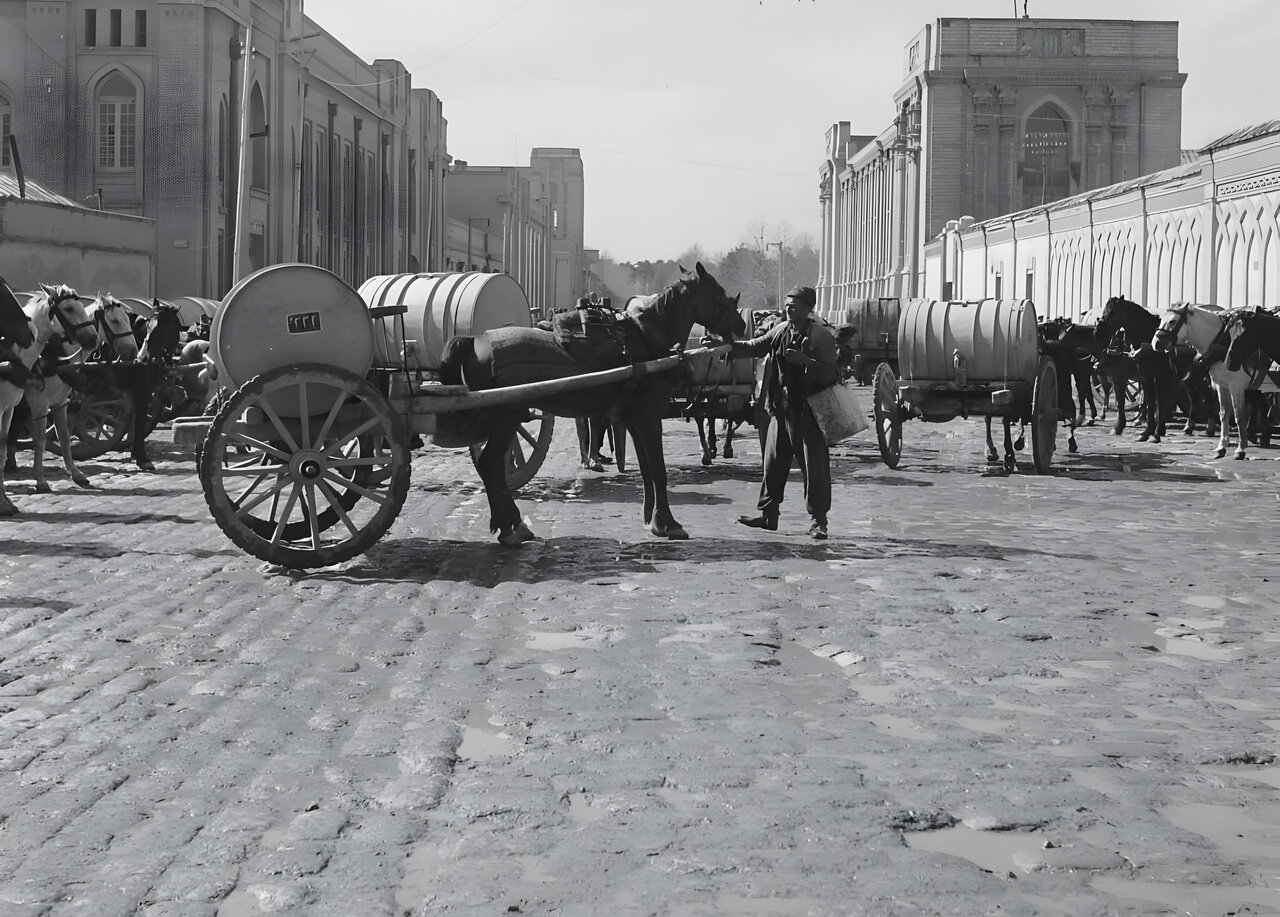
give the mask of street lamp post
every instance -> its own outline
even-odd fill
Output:
[[[482,222],[488,228],[490,221],[488,217],[471,217],[469,216],[467,220],[468,235],[467,242],[467,249],[465,270],[469,271],[472,270],[471,264],[472,246],[472,227],[474,223]]]
[[[777,247],[778,251],[778,289],[777,308],[781,311],[783,300],[783,241],[766,243],[766,251],[770,248]]]

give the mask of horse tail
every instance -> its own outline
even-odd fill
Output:
[[[454,448],[483,443],[488,439],[487,424],[476,409],[436,414],[436,429],[432,436],[433,442],[438,446]],[[450,339],[443,351],[439,370],[441,382],[448,385],[465,385],[464,366],[475,357],[474,338],[469,336],[461,336]]]

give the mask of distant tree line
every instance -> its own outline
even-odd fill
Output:
[[[709,255],[695,244],[674,260],[617,262],[602,254],[598,269],[607,289],[595,292],[613,297],[616,306],[630,296],[660,291],[677,279],[681,267],[691,270],[699,260],[716,278],[730,295],[741,294],[740,305],[754,309],[777,309],[779,289],[779,260],[777,247],[765,247],[757,243],[743,243],[726,253]],[[816,285],[819,261],[817,252],[807,239],[801,239],[782,248],[781,287],[783,294],[795,284]]]

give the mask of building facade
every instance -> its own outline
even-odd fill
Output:
[[[925,248],[924,296],[944,300],[1013,297],[1033,299],[1040,318],[1065,317],[1078,321],[1113,295],[1121,295],[1159,313],[1178,301],[1215,304],[1225,308],[1256,305],[1280,309],[1280,121],[1272,121],[1231,133],[1204,148],[1188,163],[1039,207],[984,221],[952,221]]]
[[[398,60],[362,61],[303,12],[302,0],[114,0],[108,8],[92,0],[53,0],[38,4],[0,0],[0,133],[16,138],[25,175],[77,201],[90,197],[104,210],[146,217],[156,224],[155,287],[133,295],[222,297],[238,278],[268,264],[303,260],[329,269],[355,287],[372,275],[461,269],[475,222],[459,238],[449,205],[451,167],[442,102],[431,90],[414,86],[411,75]],[[490,252],[489,269],[510,270],[539,303],[570,296],[581,273],[581,163],[577,150],[534,151],[526,182],[503,166],[508,198],[487,216],[495,241],[477,237],[475,248]],[[0,170],[13,175],[17,166],[5,141]]]
[[[540,315],[549,310],[551,293],[549,280],[551,225],[554,208],[547,182],[529,166],[474,166],[464,161],[455,161],[448,178],[449,250],[446,254],[446,269],[509,273],[524,289],[533,313]]]
[[[840,309],[845,299],[917,295],[921,289],[922,247],[950,221],[966,216],[979,221],[1178,165],[1180,157],[1182,74],[1178,72],[1177,22],[1041,19],[1017,19],[939,19],[924,28],[904,48],[904,79],[893,96],[897,114],[892,125],[876,135],[852,134],[848,122],[836,123],[828,132],[820,179],[822,242],[820,247],[819,306]]]

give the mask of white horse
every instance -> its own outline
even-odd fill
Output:
[[[35,489],[41,493],[51,492],[44,470],[48,428],[47,418],[51,417],[68,477],[80,487],[91,487],[90,479],[79,470],[74,461],[68,417],[68,407],[74,387],[75,366],[83,361],[85,352],[78,339],[75,344],[55,334],[46,347],[46,355],[52,348],[60,369],[45,375],[43,387],[28,387],[24,400],[30,409]],[[108,293],[99,295],[85,311],[99,337],[99,345],[95,355],[104,361],[133,362],[138,356],[138,345],[132,326],[130,314],[124,305]]]
[[[1229,444],[1230,419],[1234,415],[1238,428],[1238,438],[1235,459],[1245,459],[1249,415],[1245,403],[1245,392],[1252,382],[1252,373],[1243,369],[1232,372],[1227,369],[1224,359],[1230,340],[1225,328],[1231,314],[1215,305],[1184,303],[1176,303],[1166,311],[1152,341],[1153,348],[1159,351],[1171,352],[1176,342],[1191,344],[1207,367],[1209,376],[1219,400],[1220,436],[1215,452],[1217,458],[1224,457]]]
[[[92,350],[98,343],[98,334],[77,293],[65,285],[51,287],[41,283],[39,292],[21,307],[28,323],[29,342],[9,341],[8,348],[11,361],[20,365],[22,376],[31,371],[44,348],[55,333],[55,324],[67,338],[73,338],[85,349]],[[0,377],[0,469],[7,457],[7,440],[15,409],[31,385],[24,386]],[[0,470],[0,516],[10,516],[19,512],[5,491],[3,474]],[[46,415],[32,420],[32,429],[43,429]],[[7,287],[4,291],[9,301],[16,302]],[[32,384],[40,388],[38,381]]]

